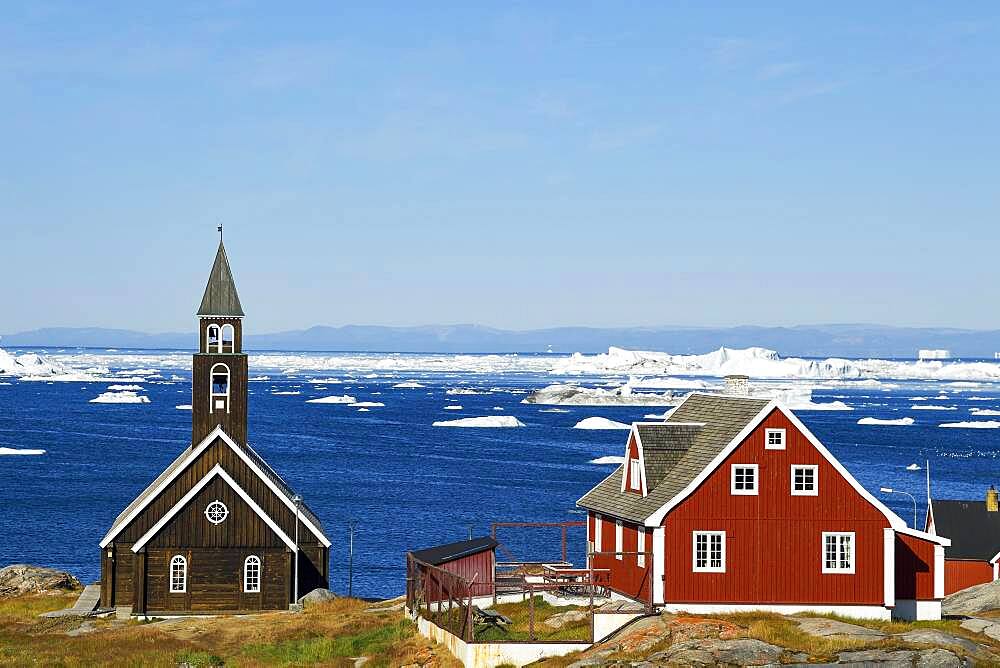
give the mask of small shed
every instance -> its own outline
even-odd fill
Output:
[[[473,596],[492,596],[494,592],[494,581],[496,560],[495,553],[498,541],[488,536],[418,550],[408,553],[423,576],[434,576],[427,572],[437,569],[443,570],[458,576],[471,584],[470,589]]]

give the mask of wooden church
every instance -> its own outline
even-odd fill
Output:
[[[131,608],[132,614],[172,614],[287,609],[297,595],[328,586],[328,541],[316,516],[247,442],[248,360],[242,349],[242,323],[244,315],[221,238],[218,250],[198,313],[200,350],[193,356],[192,443],[121,512],[101,542],[101,606]]]

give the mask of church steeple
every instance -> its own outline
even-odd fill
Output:
[[[244,315],[223,243],[221,239],[197,315],[199,319],[199,352],[194,355],[192,383],[192,443],[197,444],[217,426],[221,425],[228,435],[239,443],[245,443],[247,438],[247,357],[242,351],[242,322]]]

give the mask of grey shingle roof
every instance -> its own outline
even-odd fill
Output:
[[[244,316],[224,246],[220,240],[216,257],[208,280],[200,307],[197,313],[198,316],[217,316],[240,317]]]
[[[647,433],[654,451],[653,473],[663,470],[661,480],[654,485],[647,458],[647,480],[651,491],[644,498],[637,493],[621,492],[622,466],[577,501],[579,506],[606,515],[632,522],[642,522],[674,497],[702,472],[706,467],[768,404],[769,400],[720,395],[692,394],[670,414],[665,423],[702,423],[701,427],[689,426],[657,429],[653,424],[640,433],[646,458]]]
[[[1000,512],[989,512],[984,501],[934,500],[932,504],[935,532],[940,536],[950,538],[952,542],[945,553],[948,559],[968,559],[988,561],[1000,551]]]

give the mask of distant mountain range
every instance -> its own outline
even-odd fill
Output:
[[[247,335],[244,340],[247,350],[415,352],[463,353],[510,352],[603,352],[610,346],[677,353],[702,353],[724,346],[736,348],[759,346],[776,350],[783,356],[886,357],[913,358],[921,348],[948,349],[955,356],[992,358],[995,351],[1000,351],[1000,332],[941,328],[914,328],[859,324],[837,324],[787,327],[764,327],[746,326],[722,328],[681,327],[642,327],[620,328],[565,327],[530,330],[505,330],[473,325],[437,325],[406,327],[351,325],[339,327],[317,326],[302,330]],[[0,347],[78,347],[168,349],[191,349],[197,344],[192,333],[168,333],[152,334],[128,330],[97,328],[46,328],[0,336]]]

